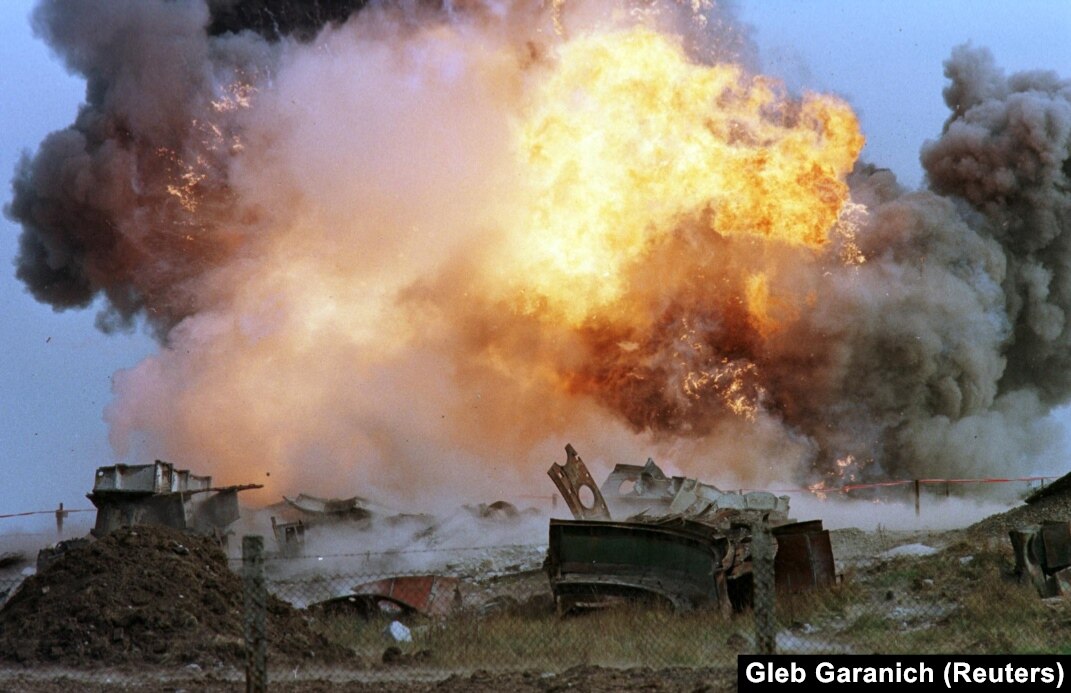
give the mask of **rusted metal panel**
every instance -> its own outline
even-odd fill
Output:
[[[1038,540],[1040,527],[1027,527],[1009,531],[1009,535],[1015,560],[1014,572],[1022,583],[1032,583],[1042,597],[1055,596],[1053,585],[1046,575],[1044,568],[1045,563],[1042,542]]]
[[[834,560],[829,532],[823,529],[821,520],[793,523],[773,527],[771,531],[777,543],[777,550],[774,563],[775,586],[780,591],[797,592],[834,584],[836,577]]]
[[[1071,595],[1071,567],[1056,571],[1050,578],[1054,595],[1066,596]]]
[[[462,601],[460,590],[460,582],[458,578],[438,575],[419,575],[415,576],[398,576],[360,584],[353,588],[353,594],[378,599],[387,600],[405,608],[429,616],[447,616],[461,607]]]
[[[1071,595],[1071,528],[1071,523],[1063,522],[1047,522],[1042,525],[1033,525],[1012,530],[1009,534],[1015,560],[1014,572],[1022,582],[1033,584],[1042,598]]]
[[[548,558],[545,566],[560,613],[580,608],[601,606],[623,598],[658,597],[682,610],[708,606],[727,606],[728,601],[722,565],[729,547],[725,537],[715,537],[704,525],[682,521],[672,525],[582,520],[561,520],[551,519]]]
[[[1052,573],[1062,568],[1071,566],[1071,523],[1065,522],[1046,522],[1041,526],[1040,537],[1043,546],[1044,566],[1045,572]]]
[[[554,463],[548,471],[548,474],[559,490],[575,518],[587,520],[610,520],[610,512],[603,497],[587,469],[573,447],[569,443],[565,448],[568,458],[564,466]],[[581,496],[584,490],[589,491],[592,497],[590,503],[585,503]]]

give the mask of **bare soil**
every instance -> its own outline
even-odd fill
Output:
[[[451,675],[434,680],[414,681],[384,680],[380,681],[351,681],[340,683],[322,680],[287,681],[285,675],[271,678],[269,688],[272,692],[291,693],[493,693],[555,693],[565,691],[582,691],[586,693],[616,693],[620,691],[649,691],[657,693],[716,693],[736,691],[736,671],[729,669],[659,669],[641,668],[619,669],[590,666],[578,666],[557,674],[534,671],[496,673],[477,671],[467,676]],[[244,682],[238,679],[222,680],[210,674],[194,673],[187,677],[180,676],[162,677],[149,683],[144,673],[114,671],[106,681],[92,680],[77,672],[41,672],[38,676],[8,677],[0,680],[6,690],[28,693],[69,693],[72,689],[88,693],[103,693],[118,690],[146,693],[150,691],[197,691],[207,693],[245,690]]]
[[[243,594],[241,578],[230,569],[225,555],[213,539],[163,527],[123,528],[63,553],[37,574],[29,576],[0,611],[0,663],[34,667],[52,665],[91,668],[142,665],[217,667],[243,663]],[[286,637],[268,638],[273,648],[271,656],[283,661],[339,661],[347,653],[309,628],[303,616],[285,602],[270,596],[267,604],[269,633],[286,633]]]

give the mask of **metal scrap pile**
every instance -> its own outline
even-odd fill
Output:
[[[274,537],[281,553],[285,556],[293,556],[299,554],[304,543],[305,531],[308,527],[323,525],[335,525],[343,523],[355,523],[361,527],[367,527],[373,514],[366,499],[357,496],[345,499],[326,499],[302,493],[295,498],[283,497],[283,504],[277,508],[284,521],[280,522],[274,513],[270,517]]]
[[[1071,595],[1071,523],[1064,521],[1049,521],[1041,524],[1013,530],[1009,533],[1015,557],[1015,572],[1022,582],[1032,582],[1042,598]]]
[[[211,476],[200,476],[157,459],[150,465],[117,465],[97,468],[93,489],[87,496],[97,509],[96,521],[92,534],[98,538],[122,526],[152,525],[216,535],[220,539],[225,538],[225,529],[239,518],[238,492],[262,487],[252,484],[213,487]]]
[[[823,530],[821,521],[797,522],[788,517],[788,498],[761,491],[748,493],[727,492],[692,478],[666,476],[652,459],[642,466],[617,464],[600,489],[571,445],[566,446],[567,460],[564,465],[553,464],[548,472],[574,515],[574,520],[551,519],[548,557],[545,565],[559,612],[605,605],[618,600],[656,596],[683,610],[712,606],[728,611],[745,607],[750,601],[752,589],[751,538],[756,528],[772,533],[778,549],[773,563],[777,589],[794,591],[832,584],[836,576],[828,531]],[[629,513],[625,520],[612,520],[611,506],[616,513]]]

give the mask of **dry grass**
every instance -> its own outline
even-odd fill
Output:
[[[779,595],[776,613],[778,651],[811,654],[852,653],[949,653],[964,654],[1071,653],[1071,608],[1065,599],[1042,600],[1032,586],[1019,583],[1011,574],[1012,554],[1007,542],[994,542],[956,544],[934,555],[891,558],[845,573],[833,588],[792,595]],[[680,614],[635,604],[566,618],[559,618],[546,603],[487,615],[467,613],[442,621],[410,621],[413,642],[391,644],[382,634],[389,620],[364,621],[344,616],[324,617],[317,627],[370,663],[380,662],[385,648],[395,644],[409,660],[443,668],[503,670],[532,669],[555,672],[576,665],[674,667],[734,666],[737,653],[754,652],[755,635],[753,614],[746,612],[727,617],[713,610]]]
[[[701,667],[734,662],[737,651],[748,651],[754,631],[750,614],[727,618],[715,611],[701,611],[683,614],[635,605],[626,606],[562,618],[550,611],[539,613],[501,613],[484,616],[470,613],[439,622],[427,620],[411,625],[412,642],[394,644],[413,660],[462,669],[535,669],[555,671],[577,665],[620,666]],[[317,626],[325,633],[371,662],[381,658],[387,644],[382,633],[390,621],[378,620],[357,623],[351,618],[336,616],[321,620]]]
[[[1009,545],[988,541],[979,545],[960,543],[931,556],[894,558],[846,576],[843,584],[834,589],[780,599],[777,618],[784,628],[806,631],[807,636],[794,642],[794,651],[820,653],[835,649],[851,652],[993,654],[1035,653],[1064,653],[1071,647],[1071,609],[1064,599],[1042,600],[1032,585],[1020,583],[1012,574],[1013,559]]]

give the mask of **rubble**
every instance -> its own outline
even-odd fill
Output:
[[[1032,583],[1042,598],[1071,595],[1071,523],[1064,521],[1051,521],[1010,531],[1009,535],[1015,557],[1014,572],[1021,581]]]
[[[835,583],[835,568],[830,539],[820,520],[797,522],[788,517],[788,497],[765,492],[738,493],[724,491],[695,479],[668,476],[649,458],[644,466],[618,464],[599,488],[572,446],[566,445],[566,464],[553,464],[548,472],[575,517],[571,520],[551,519],[548,554],[544,565],[560,613],[605,605],[621,599],[656,596],[680,610],[712,606],[725,611],[742,608],[751,600],[751,533],[756,526],[772,533],[777,545],[774,563],[775,587],[782,591],[800,591]],[[611,509],[632,513],[622,521],[612,520]]]
[[[285,503],[296,510],[303,517],[310,522],[319,523],[361,522],[370,518],[373,514],[367,507],[370,503],[365,499],[356,496],[345,499],[327,499],[301,493],[294,498],[283,497]]]
[[[226,528],[239,518],[237,494],[241,491],[263,487],[253,484],[212,487],[212,477],[195,475],[188,470],[177,468],[169,462],[157,460],[150,465],[117,465],[97,468],[93,489],[87,496],[97,509],[96,523],[91,533],[95,536],[102,536],[122,526],[157,525],[215,535],[220,540],[224,539]]]
[[[724,491],[695,479],[676,476],[670,478],[649,458],[644,466],[617,464],[599,489],[609,507],[619,512],[666,515],[670,514],[699,515],[724,509],[747,510],[776,513],[779,518],[787,519],[789,500],[787,496],[779,496],[763,491],[741,493]]]
[[[88,546],[93,539],[90,537],[79,537],[57,542],[39,550],[36,561],[36,571],[41,572],[50,564],[69,550]]]
[[[384,615],[411,616],[415,614],[427,617],[440,618],[449,616],[460,610],[462,605],[461,582],[460,578],[438,575],[405,575],[376,580],[356,585],[343,594],[319,601],[309,603],[307,607],[313,613],[337,613],[353,614],[365,620],[371,620]]]
[[[547,473],[556,485],[575,518],[579,520],[609,520],[611,516],[610,511],[589,472],[570,443],[565,446],[568,461],[563,465],[553,464]]]
[[[380,601],[389,601],[400,607],[428,616],[439,617],[447,616],[461,608],[462,602],[458,578],[438,575],[407,575],[382,579],[358,585],[352,589],[355,595],[368,597]]]
[[[282,504],[273,507],[270,519],[274,537],[280,554],[287,557],[292,557],[300,554],[305,541],[306,530],[312,527],[349,524],[362,528],[367,528],[376,513],[371,509],[372,503],[366,499],[356,496],[344,499],[324,498],[303,493],[299,493],[295,498],[284,496]]]

